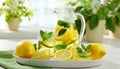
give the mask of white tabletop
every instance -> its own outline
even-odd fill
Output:
[[[82,68],[85,69],[120,69],[120,39],[111,38],[107,37],[105,37],[102,43],[107,51],[107,54],[104,58],[104,63],[101,65],[97,67],[89,68]],[[22,39],[0,39],[0,50],[8,50],[15,49],[16,45],[19,41],[24,40]],[[38,42],[36,40],[36,39],[27,39],[34,43]],[[52,68],[55,69],[68,69],[66,68]],[[67,68],[70,69],[82,69],[80,68]],[[0,69],[4,69],[2,68],[0,67]]]

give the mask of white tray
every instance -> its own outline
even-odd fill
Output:
[[[50,60],[41,60],[33,59],[23,58],[16,56],[13,54],[13,55],[15,59],[18,63],[26,65],[37,66],[50,67],[82,67],[80,68],[89,67],[93,67],[101,65],[103,63],[103,59],[95,60],[89,60],[83,61],[85,60],[81,61],[83,60],[79,61],[64,61]]]

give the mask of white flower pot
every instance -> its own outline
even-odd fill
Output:
[[[9,30],[14,31],[18,31],[19,25],[19,20],[20,19],[16,18],[12,20],[8,23]]]
[[[86,35],[85,40],[88,42],[102,42],[103,40],[104,33],[105,27],[105,20],[100,20],[98,25],[95,29],[91,30],[90,31],[89,24],[88,22],[86,25],[86,34],[85,37]]]
[[[120,27],[119,26],[115,26],[116,29],[114,35],[115,37],[120,39]]]

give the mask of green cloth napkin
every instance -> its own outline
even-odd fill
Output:
[[[12,54],[13,54],[13,50],[10,50],[6,51],[0,51],[0,67],[2,67],[6,69],[50,69],[52,68],[44,67],[40,67],[28,66],[22,65],[18,63],[17,63]]]

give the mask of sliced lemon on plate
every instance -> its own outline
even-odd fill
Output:
[[[72,56],[72,52],[69,50],[64,49],[56,51],[55,55],[54,56],[55,59],[58,60],[64,61],[65,60],[70,60]]]
[[[51,58],[50,54],[50,50],[46,49],[47,48],[43,48],[37,51],[36,52],[33,56],[32,59],[36,59],[45,60]]]
[[[40,42],[45,46],[49,48],[53,48],[55,45],[55,41],[53,40],[47,40]]]

